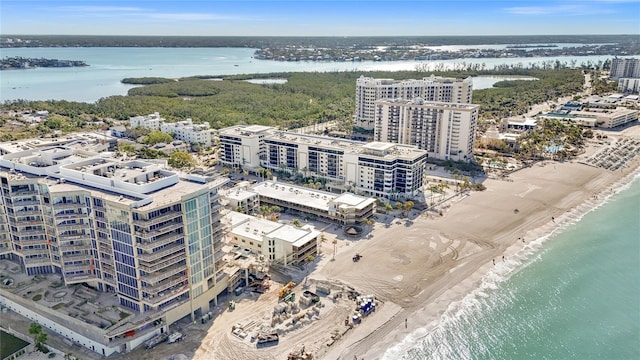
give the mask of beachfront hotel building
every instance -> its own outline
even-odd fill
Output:
[[[240,125],[233,126],[219,130],[220,148],[220,161],[224,164],[251,169],[256,169],[261,166],[261,162],[265,157],[265,151],[264,138],[276,132],[275,128],[267,126],[255,125],[247,126]]]
[[[427,101],[420,98],[415,98],[410,100],[400,99],[380,100],[376,102],[375,128],[374,137],[376,141],[412,145],[427,151],[430,157],[445,160],[449,159],[470,161],[473,157],[473,152],[479,107],[478,105]]]
[[[255,185],[247,190],[256,193],[259,197],[260,205],[277,206],[289,213],[296,213],[302,216],[338,223],[342,225],[357,224],[372,217],[375,212],[376,202],[374,198],[366,197],[347,192],[339,194],[327,192],[275,181],[265,181]]]
[[[209,123],[194,124],[192,119],[188,119],[172,123],[168,122],[157,113],[144,116],[130,117],[130,124],[131,128],[141,127],[153,131],[160,131],[167,134],[171,134],[174,139],[183,141],[188,143],[199,144],[208,147],[212,146],[213,129],[211,129]]]
[[[408,80],[379,79],[361,76],[356,83],[356,102],[355,127],[367,130],[373,130],[375,126],[376,112],[376,101],[381,100],[402,98],[407,100],[415,98],[420,98],[426,101],[436,101],[441,102],[470,104],[472,100],[472,83],[471,78],[463,79],[432,76],[417,80],[412,79]]]
[[[263,255],[269,263],[278,263],[286,266],[291,265],[298,266],[303,264],[309,256],[317,257],[318,251],[318,245],[320,241],[321,232],[316,230],[313,226],[308,224],[298,227],[231,211],[224,216],[223,221],[229,224],[230,229],[227,235],[229,242],[241,248],[246,249],[255,254]]]
[[[64,286],[88,286],[117,300],[117,305],[134,315],[103,328],[99,319],[92,325],[92,316],[89,312],[80,319],[57,311],[1,288],[0,302],[5,306],[37,321],[52,330],[102,355],[128,351],[153,336],[166,331],[169,325],[184,317],[194,318],[209,311],[210,302],[216,302],[219,294],[227,288],[221,244],[224,229],[220,222],[218,189],[227,181],[223,177],[210,182],[196,175],[182,174],[167,170],[162,162],[147,160],[124,161],[107,152],[98,153],[80,138],[53,145],[49,141],[31,140],[0,146],[4,151],[0,159],[0,231],[0,260],[14,262],[26,275],[57,275]]]
[[[322,136],[299,134],[281,131],[268,127],[244,126],[240,125],[219,130],[222,152],[220,159],[224,164],[241,167],[254,171],[261,167],[275,172],[280,171],[328,180],[329,187],[368,195],[381,198],[408,199],[418,195],[422,189],[422,181],[428,152],[411,145],[376,142],[369,143]]]
[[[630,124],[638,121],[639,117],[639,111],[620,107],[613,109],[604,109],[600,111],[573,111],[551,112],[537,116],[536,118],[545,119],[553,119],[576,124],[584,127],[606,129],[612,129]]]
[[[611,64],[610,79],[614,80],[618,80],[622,78],[640,78],[640,59],[636,58],[613,58]]]

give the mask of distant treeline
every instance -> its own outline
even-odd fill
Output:
[[[587,43],[616,43],[622,46],[639,44],[637,35],[549,35],[505,36],[413,36],[391,37],[272,37],[240,36],[110,36],[80,35],[6,35],[2,34],[0,38],[0,47],[180,47],[243,47],[256,48],[292,46],[311,46],[329,48],[355,48],[377,46],[444,45],[514,44]]]
[[[125,78],[120,81],[125,84],[140,85],[144,85],[159,84],[173,82],[176,80],[158,77],[141,77],[139,78]]]

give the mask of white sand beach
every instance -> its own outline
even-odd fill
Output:
[[[433,328],[448,307],[476,289],[490,270],[502,265],[502,255],[508,261],[514,256],[532,252],[539,244],[539,240],[567,223],[573,221],[603,201],[638,171],[640,160],[637,156],[616,172],[579,163],[580,159],[569,162],[547,162],[515,172],[505,180],[486,180],[487,191],[474,193],[457,201],[442,217],[429,218],[423,215],[412,221],[403,220],[388,227],[379,225],[371,238],[350,249],[320,271],[318,275],[341,280],[366,293],[374,294],[387,303],[397,304],[400,308],[381,326],[375,327],[363,322],[362,327],[370,327],[363,337],[355,333],[329,349],[322,357],[326,359],[380,359],[387,349],[400,342],[416,329],[422,329],[411,336],[417,337]],[[616,134],[638,138],[639,128],[635,127]],[[359,251],[364,257],[358,264],[351,263],[350,255]],[[591,145],[582,159],[603,146]],[[409,326],[405,330],[405,318]]]

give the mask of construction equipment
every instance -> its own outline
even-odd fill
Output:
[[[293,282],[288,282],[283,288],[279,290],[279,298],[283,298],[289,294],[295,286],[295,283]]]
[[[262,334],[257,337],[257,345],[258,347],[273,344],[277,344],[279,340],[279,336],[277,332],[271,332],[273,333],[266,334]]]
[[[179,332],[174,332],[176,333],[172,333],[168,338],[168,343],[172,343],[181,341],[182,337],[183,339],[183,334]]]
[[[316,294],[308,290],[303,292],[303,296],[308,298],[312,300],[310,301],[313,303],[319,302],[320,300],[319,296]]]
[[[153,337],[145,343],[145,345],[146,349],[150,349],[163,342],[167,340],[169,336],[165,333],[166,334],[159,334]]]

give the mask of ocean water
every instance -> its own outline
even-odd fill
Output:
[[[611,56],[504,58],[462,59],[437,61],[349,62],[289,62],[258,60],[252,58],[255,49],[244,48],[78,48],[0,48],[0,57],[8,57],[19,56],[33,58],[53,58],[67,60],[82,60],[91,66],[85,67],[61,68],[42,68],[22,70],[9,70],[0,72],[0,101],[23,99],[30,100],[62,100],[88,102],[94,102],[103,97],[115,95],[125,95],[133,85],[126,85],[119,82],[125,77],[161,77],[174,78],[201,75],[220,75],[289,72],[364,71],[391,71],[414,70],[418,67],[433,71],[451,69],[468,64],[483,64],[489,69],[502,64],[520,64],[525,67],[532,63],[539,64],[558,61],[569,64],[596,63],[611,58]],[[497,80],[490,79],[479,82],[475,88],[489,87]]]
[[[384,359],[640,359],[640,177],[636,176],[635,180],[600,206],[555,234],[526,246],[529,250],[527,255],[520,259],[508,259],[504,263],[500,261],[484,279],[482,286],[464,299],[450,306],[434,330],[421,337],[414,337],[388,350]]]

